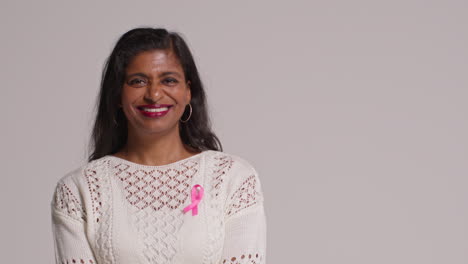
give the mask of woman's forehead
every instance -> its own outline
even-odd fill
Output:
[[[172,50],[153,50],[141,52],[134,56],[131,60],[127,68],[128,71],[135,69],[158,70],[163,69],[182,70],[179,60],[175,54]]]

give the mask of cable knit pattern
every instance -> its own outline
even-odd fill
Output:
[[[210,202],[211,209],[209,215],[209,222],[214,225],[212,230],[218,230],[222,229],[224,225],[222,211],[224,204],[224,199],[221,197],[223,193],[227,180],[226,178],[228,173],[232,167],[233,163],[233,158],[229,155],[223,153],[219,153],[213,157],[213,162],[208,169],[211,175],[211,184],[207,184],[210,189],[206,192],[210,197],[211,204]],[[209,263],[209,259],[220,259],[222,252],[222,248],[214,246],[217,245],[222,245],[223,236],[225,235],[221,232],[211,232],[208,234],[209,240],[204,254],[206,257],[203,263]]]
[[[111,210],[112,202],[112,193],[109,176],[109,161],[104,159],[91,161],[85,169],[84,176],[86,180],[93,210],[93,220],[96,220],[95,229],[96,234],[95,239],[96,250],[100,254],[97,254],[98,263],[115,263],[112,244],[112,219],[113,211]]]
[[[264,201],[260,179],[257,172],[247,161],[235,155],[209,150],[166,165],[156,166],[142,165],[109,155],[87,163],[67,174],[58,181],[51,200],[56,259],[56,263],[127,264],[188,264],[266,264],[266,219],[263,205]],[[192,188],[197,185],[201,185],[205,192],[198,206],[198,214],[192,215],[191,210],[184,214],[183,209],[192,203]]]

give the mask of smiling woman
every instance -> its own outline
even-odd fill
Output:
[[[105,66],[97,106],[96,118],[91,139],[91,154],[87,163],[67,173],[57,183],[51,205],[55,248],[56,263],[149,263],[210,264],[215,263],[266,264],[266,221],[263,192],[258,173],[248,161],[236,155],[223,152],[220,141],[211,130],[204,89],[190,51],[179,34],[162,29],[136,28],[125,33],[118,41]]]
[[[205,150],[222,150],[221,143],[210,127],[205,92],[192,55],[186,43],[179,34],[162,29],[138,28],[129,31],[120,38],[107,61],[103,74],[100,94],[97,104],[98,109],[92,137],[94,148],[90,156],[89,161],[102,157],[109,154],[150,165],[156,165],[163,164],[193,155]],[[161,109],[161,105],[171,105],[167,110]],[[163,111],[159,114],[155,114],[151,111]]]
[[[174,134],[178,137],[178,129],[174,129],[178,124],[179,119],[182,115],[186,107],[191,100],[190,86],[190,81],[186,80],[182,67],[178,59],[172,50],[153,50],[139,53],[130,62],[126,70],[126,76],[122,91],[122,103],[121,105],[130,125],[128,130],[130,138],[137,137],[138,130],[145,131],[150,134],[169,132],[164,130],[174,130]],[[115,155],[123,155],[123,153],[119,153]]]

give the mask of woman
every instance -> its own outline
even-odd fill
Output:
[[[249,162],[236,155],[224,153],[220,142],[210,128],[204,90],[190,50],[179,34],[162,29],[137,28],[127,32],[119,39],[104,68],[92,138],[93,151],[87,163],[66,174],[58,181],[52,201],[52,218],[55,247],[56,263],[122,263],[126,264],[145,263],[178,263],[183,264],[210,263],[266,263],[266,221],[262,190],[258,174]]]

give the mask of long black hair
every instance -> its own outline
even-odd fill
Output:
[[[125,71],[131,59],[141,52],[155,50],[172,50],[181,64],[185,75],[186,81],[190,81],[192,113],[187,123],[179,122],[179,131],[183,143],[198,151],[209,150],[215,150],[222,151],[222,146],[218,137],[212,132],[209,117],[205,93],[195,62],[187,44],[179,34],[162,28],[136,28],[127,32],[120,37],[105,64],[103,71],[99,94],[95,107],[96,115],[90,143],[90,154],[88,161],[96,160],[106,155],[117,153],[127,142],[127,121],[122,109],[118,105],[121,99],[121,95],[125,77]],[[182,119],[186,121],[188,115],[185,110]]]

